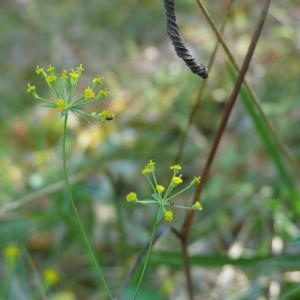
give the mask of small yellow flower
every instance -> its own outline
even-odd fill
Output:
[[[144,175],[147,175],[153,172],[153,168],[149,167],[146,166],[142,171],[143,176]]]
[[[102,110],[102,117],[105,121],[109,121],[114,119],[115,115],[114,114],[109,112],[109,111],[104,110],[103,112]]]
[[[93,81],[94,84],[99,85],[103,83],[103,79],[99,76],[98,76],[94,78]]]
[[[51,286],[58,284],[60,280],[60,276],[59,273],[55,270],[51,268],[47,268],[49,269],[45,269],[43,273],[43,276],[45,283]]]
[[[56,68],[51,65],[50,64],[47,70],[47,72],[55,72],[56,69],[54,69]]]
[[[182,177],[175,176],[172,178],[172,182],[174,185],[178,185],[182,183],[184,181],[180,178]]]
[[[41,74],[44,72],[44,68],[41,68],[37,66],[36,70],[36,74],[40,75]]]
[[[36,91],[36,87],[30,84],[28,84],[27,93],[31,93],[31,94],[35,92]]]
[[[79,72],[83,72],[84,70],[84,68],[82,64],[81,64],[75,69]]]
[[[148,164],[147,163],[146,167],[150,167],[150,168],[155,166],[156,164],[157,163],[153,162],[153,160],[150,160]]]
[[[175,171],[173,172],[178,172],[183,168],[178,164],[174,165],[173,164],[170,168],[170,170]]]
[[[68,73],[68,71],[67,70],[63,70],[61,74],[60,79],[65,80],[69,78]]]
[[[87,87],[84,91],[84,98],[87,100],[94,99],[96,97],[95,93],[92,89],[88,87],[88,89]]]
[[[50,84],[56,83],[55,82],[57,79],[58,78],[54,75],[50,75],[46,77],[47,82]]]
[[[201,182],[201,177],[197,176],[198,177],[195,176],[192,182],[194,184],[200,184]]]
[[[198,210],[202,210],[202,204],[198,201],[196,201],[192,206],[192,208]]]
[[[156,189],[160,194],[164,192],[165,188],[164,186],[160,185],[156,185]]]
[[[169,210],[168,210],[164,212],[164,220],[167,222],[172,222],[173,220],[173,212]]]
[[[126,201],[129,202],[137,202],[138,198],[137,199],[137,194],[133,192],[129,193],[126,197]]]
[[[76,72],[71,72],[68,74],[72,77],[70,78],[77,79],[81,76]]]
[[[66,108],[67,107],[66,102],[62,99],[60,99],[56,101],[56,104],[58,111],[63,112]]]
[[[109,95],[109,92],[106,90],[101,89],[99,92],[101,96],[106,97]]]
[[[14,260],[19,257],[21,252],[19,247],[15,245],[9,245],[11,246],[7,246],[4,250],[4,255],[7,259],[11,259]]]

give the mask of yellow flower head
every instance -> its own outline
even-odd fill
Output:
[[[70,78],[77,79],[81,76],[76,72],[71,72],[68,74],[72,77]]]
[[[40,75],[41,74],[44,72],[44,68],[41,68],[37,66],[36,70],[36,74]]]
[[[56,82],[57,78],[55,75],[50,75],[46,77],[47,82],[50,84],[52,84]]]
[[[67,70],[63,70],[61,74],[60,79],[65,80],[69,78],[68,73],[68,71]]]
[[[160,194],[164,192],[165,188],[164,186],[160,185],[156,185],[156,189]]]
[[[164,212],[164,220],[167,222],[172,222],[173,220],[173,212],[169,210],[168,210]]]
[[[56,101],[56,104],[58,111],[63,112],[66,108],[67,107],[66,102],[62,99],[60,99]]]
[[[153,172],[153,168],[149,167],[146,166],[142,171],[143,176],[144,175],[147,175]]]
[[[201,177],[197,176],[198,177],[195,176],[192,182],[194,184],[200,184],[201,182]]]
[[[53,73],[53,71],[54,73],[56,69],[54,69],[56,68],[51,65],[50,64],[47,70],[47,72]]]
[[[79,72],[83,72],[84,70],[84,68],[82,64],[81,64],[75,69]]]
[[[31,93],[31,94],[35,92],[36,91],[36,87],[28,83],[27,92],[27,93]]]
[[[173,164],[170,168],[170,170],[175,171],[173,172],[178,172],[183,168],[178,164],[174,165]]]
[[[101,96],[106,97],[109,95],[109,92],[106,90],[101,89],[99,92]]]
[[[87,100],[94,99],[96,97],[95,93],[92,89],[88,87],[88,89],[87,87],[84,91],[84,98]]]
[[[156,164],[157,163],[153,162],[153,160],[150,160],[148,164],[147,163],[146,167],[150,167],[150,168],[155,166]]]
[[[138,198],[137,199],[137,194],[133,192],[129,193],[126,197],[126,201],[129,202],[137,202]]]
[[[15,245],[9,245],[11,246],[7,246],[4,250],[4,256],[8,259],[14,260],[20,256],[21,251],[19,247]]]
[[[95,77],[93,80],[93,84],[98,85],[99,85],[103,83],[103,79],[99,76]]]
[[[45,283],[51,286],[58,284],[60,280],[60,276],[59,273],[55,270],[51,268],[47,268],[49,269],[45,269],[43,273],[43,276]]]
[[[196,201],[192,206],[193,209],[198,210],[202,210],[202,206],[200,202],[198,201]]]
[[[174,176],[171,181],[173,181],[171,182],[175,185],[178,185],[182,183],[184,181],[180,178],[182,177]]]

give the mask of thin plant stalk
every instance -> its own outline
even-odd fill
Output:
[[[248,50],[243,62],[242,67],[239,73],[233,90],[225,107],[223,114],[222,119],[219,126],[212,146],[205,164],[202,175],[202,179],[201,183],[196,190],[193,201],[194,204],[199,199],[205,183],[208,179],[210,170],[219,146],[221,140],[225,131],[227,123],[231,114],[233,108],[235,104],[241,87],[248,69],[259,39],[264,25],[270,4],[272,0],[265,0],[265,2],[258,21],[253,34],[251,40]],[[188,251],[188,243],[187,243],[191,226],[195,215],[194,210],[187,213],[184,222],[181,229],[181,233],[183,237],[182,249],[184,258],[185,273],[188,285],[189,300],[194,300],[194,294],[192,286],[191,267],[190,257]]]
[[[66,144],[67,128],[68,114],[66,113],[64,117],[63,137],[62,146],[62,156],[63,164],[64,178],[67,192],[69,200],[73,210],[78,226],[80,230],[80,233],[83,239],[85,247],[91,263],[97,272],[102,283],[110,299],[115,300],[109,288],[103,273],[101,269],[94,253],[92,247],[82,223],[80,218],[78,209],[76,205],[71,191],[68,174],[67,170],[66,155]]]
[[[160,207],[157,211],[156,215],[156,219],[152,229],[152,231],[149,245],[145,260],[141,274],[139,278],[138,284],[134,294],[133,299],[134,300],[136,299],[140,289],[140,287],[142,283],[146,269],[148,265],[148,263],[152,248],[155,238],[157,230],[159,223],[160,213],[161,209]]]
[[[8,262],[7,266],[6,279],[4,281],[3,298],[4,299],[8,299],[11,289],[12,282],[13,280],[13,276],[15,272],[16,264],[16,262],[10,263],[12,262]]]

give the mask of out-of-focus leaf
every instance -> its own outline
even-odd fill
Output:
[[[292,244],[295,246],[296,246],[300,245],[300,236],[294,239]]]

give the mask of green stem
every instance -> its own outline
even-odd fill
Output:
[[[152,231],[149,246],[145,260],[143,267],[142,272],[140,276],[138,284],[133,297],[133,300],[135,300],[139,292],[141,284],[143,280],[144,275],[148,264],[148,262],[152,248],[155,237],[159,222],[160,211],[161,207],[159,207],[159,208],[156,215],[156,219],[152,229]]]
[[[105,279],[104,275],[98,263],[95,255],[93,251],[90,243],[87,236],[86,232],[80,219],[79,213],[74,200],[71,190],[67,171],[66,160],[66,136],[67,128],[68,114],[66,114],[64,118],[63,142],[62,145],[62,156],[63,162],[64,178],[65,182],[69,200],[71,205],[83,239],[87,252],[88,255],[90,259],[91,263],[97,272],[101,280],[108,295],[111,300],[115,300],[114,299]]]
[[[169,197],[164,200],[168,202],[170,202],[168,201],[176,197],[187,190],[191,187],[191,184],[189,184],[189,185],[185,187],[185,188]]]
[[[11,286],[12,281],[15,270],[16,265],[16,261],[11,261],[8,259],[7,263],[7,267],[6,278],[4,282],[3,297],[3,299],[8,299],[9,297]]]

